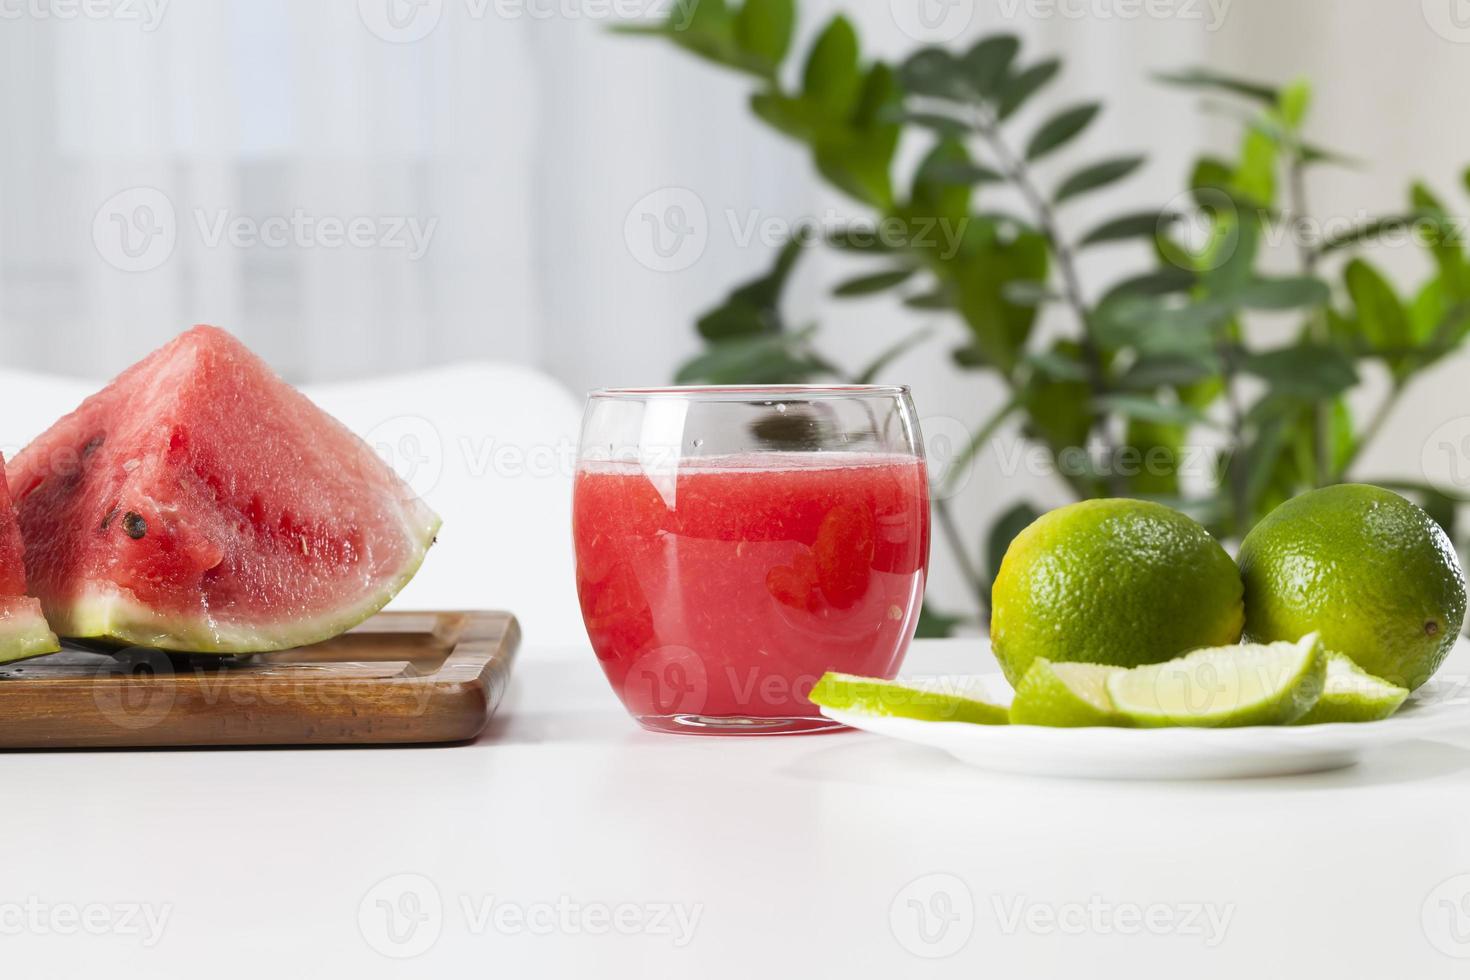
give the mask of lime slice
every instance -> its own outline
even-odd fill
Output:
[[[1036,658],[1017,688],[1010,710],[1011,723],[1055,727],[1126,726],[1128,721],[1116,712],[1106,686],[1109,677],[1126,672],[1122,668],[1080,663],[1054,663],[1044,658]]]
[[[1310,711],[1295,723],[1301,725],[1341,722],[1362,722],[1382,720],[1389,717],[1403,704],[1409,693],[1407,689],[1392,684],[1364,671],[1345,655],[1328,651],[1325,682],[1322,695]]]
[[[1250,644],[1204,649],[1165,663],[1135,668],[1109,678],[1107,688],[1117,710],[1141,727],[1234,727],[1291,723],[1309,712],[1323,690],[1327,661],[1318,634],[1311,633],[1296,643]]]
[[[1008,709],[983,700],[976,682],[946,682],[942,681],[907,683],[828,672],[817,682],[810,695],[810,700],[823,707],[878,716],[899,717],[930,721],[956,721],[990,725],[1003,725],[1009,722]]]

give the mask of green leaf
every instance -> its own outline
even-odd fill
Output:
[[[1278,97],[1278,109],[1282,119],[1291,130],[1298,130],[1304,122],[1311,103],[1312,94],[1310,83],[1305,79],[1296,79],[1281,90]]]
[[[850,22],[840,14],[831,21],[815,43],[807,60],[803,79],[804,93],[807,101],[820,105],[824,110],[839,119],[845,119],[853,110],[863,84],[863,76],[859,67],[859,51],[857,35]]]
[[[909,204],[900,217],[916,219],[941,219],[958,228],[968,218],[972,193],[969,180],[950,180],[953,174],[970,169],[983,169],[972,163],[964,143],[958,140],[940,140],[921,163],[915,173]]]
[[[1243,454],[1232,457],[1229,467],[1241,466],[1244,470],[1243,482],[1245,487],[1246,513],[1236,515],[1238,532],[1243,535],[1248,529],[1257,505],[1270,485],[1274,474],[1287,446],[1290,432],[1287,418],[1273,418],[1262,424],[1254,441],[1248,443]]]
[[[1166,233],[1162,232],[1152,237],[1152,244],[1156,258],[1162,266],[1194,271],[1198,269],[1198,261],[1185,245]]]
[[[730,293],[724,305],[704,314],[697,323],[698,333],[707,340],[716,341],[739,337],[783,332],[779,306],[784,290],[807,241],[806,236],[799,236],[789,241],[780,251],[770,271],[738,287]]]
[[[891,209],[894,202],[890,173],[893,159],[901,133],[901,127],[889,121],[892,108],[901,96],[892,69],[881,63],[875,63],[862,82],[858,102],[848,125],[821,137],[814,148],[814,158],[819,172],[837,187],[861,202],[884,211]]]
[[[1145,159],[1140,156],[1129,156],[1107,160],[1087,167],[1073,174],[1063,181],[1057,190],[1054,199],[1058,204],[1094,190],[1113,184],[1131,175],[1141,167]]]
[[[1030,161],[1037,160],[1062,147],[1079,136],[1101,111],[1102,105],[1094,102],[1079,105],[1063,110],[1046,121],[1031,138],[1025,150],[1026,159]]]
[[[1310,401],[1329,399],[1355,386],[1359,379],[1352,359],[1335,348],[1318,345],[1304,344],[1281,349],[1245,354],[1238,362],[1241,370],[1267,381],[1275,394]]]
[[[847,280],[834,289],[834,296],[846,298],[871,295],[891,289],[909,280],[917,272],[914,267],[888,271]]]
[[[959,64],[949,52],[941,48],[932,47],[923,49],[911,56],[900,66],[898,74],[904,88],[908,92],[915,95],[954,100],[962,99],[967,92]]]
[[[1128,418],[1166,425],[1210,425],[1210,421],[1202,412],[1186,404],[1168,404],[1147,397],[1124,394],[1111,394],[1094,399],[1094,404],[1100,411],[1116,413]]]
[[[790,48],[795,22],[795,0],[747,0],[734,21],[734,36],[740,47],[753,58],[769,66],[770,74],[773,78]]]
[[[925,328],[914,332],[885,350],[852,379],[854,384],[873,384],[885,369],[911,350],[929,339],[935,332],[930,328]]]
[[[1164,266],[1155,271],[1130,278],[1113,286],[1106,294],[1100,306],[1122,298],[1142,296],[1155,297],[1181,293],[1191,290],[1198,284],[1199,276],[1195,271],[1176,266]]]
[[[998,516],[992,524],[986,538],[986,569],[992,587],[1005,555],[1014,539],[1042,515],[1042,511],[1028,502],[1022,502],[1014,505]]]
[[[670,11],[669,28],[698,31],[716,31],[729,25],[730,13],[727,0],[692,0],[692,5]]]
[[[931,169],[929,176],[934,180],[953,185],[971,185],[987,183],[1003,183],[1006,179],[1003,175],[989,167],[971,161],[959,162],[940,163]]]
[[[1084,447],[1097,419],[1091,401],[1091,387],[1087,383],[1054,379],[1042,372],[1033,372],[1018,396],[1025,413],[1024,431],[1029,437],[1041,439],[1054,450]],[[1058,342],[1051,350],[1059,356],[1075,359],[1082,357],[1079,345],[1074,342]],[[1092,468],[1084,453],[1082,461],[1088,463],[1087,472],[1064,474],[1085,481],[1093,478]]]
[[[792,97],[772,92],[758,92],[750,95],[750,108],[756,116],[780,132],[794,139],[809,143],[817,139],[819,133],[833,125],[831,117],[820,109],[817,105],[799,97]]]
[[[1421,218],[1417,215],[1400,215],[1371,220],[1342,233],[1326,238],[1319,248],[1320,253],[1325,255],[1378,238],[1386,234],[1413,228],[1416,222]]]
[[[1179,220],[1180,215],[1171,212],[1145,211],[1126,215],[1106,222],[1086,234],[1079,243],[1080,247],[1138,238],[1152,238],[1163,233],[1171,225]]]
[[[897,106],[892,113],[891,121],[898,123],[907,123],[931,130],[945,139],[962,139],[970,133],[972,127],[963,120],[937,113],[909,111]]]
[[[748,303],[731,302],[705,314],[697,322],[697,331],[705,340],[716,341],[779,332],[779,320],[771,315],[770,311]]]
[[[676,376],[676,383],[737,384],[800,383],[829,372],[826,364],[799,347],[800,338],[784,335],[776,335],[726,340],[712,344],[701,354],[683,366]]]
[[[1447,210],[1443,203],[1427,185],[1421,181],[1415,181],[1411,187],[1410,195],[1412,204],[1418,211],[1441,215],[1446,214]]]
[[[947,614],[938,610],[926,596],[921,607],[914,638],[923,639],[937,639],[951,637],[957,628],[968,621],[965,617]]]
[[[775,67],[765,58],[747,51],[737,38],[734,21],[724,0],[691,0],[691,3],[673,4],[666,22],[659,24],[638,23],[614,25],[613,31],[620,34],[663,37],[696,56],[739,71],[755,75],[769,81],[773,78]]]
[[[942,287],[933,291],[906,297],[903,301],[904,305],[911,309],[927,311],[948,311],[954,307],[956,299],[952,291],[946,287]]]
[[[1122,471],[1122,475],[1129,477],[1132,491],[1141,495],[1158,496],[1176,495],[1179,491],[1179,467],[1183,460],[1183,444],[1188,432],[1188,426],[1162,424],[1134,418],[1129,420],[1126,430],[1126,447],[1136,454],[1129,468],[1137,472]],[[1120,456],[1118,465],[1121,471],[1126,459]]]
[[[1227,163],[1217,158],[1203,157],[1196,161],[1191,174],[1189,184],[1192,191],[1209,190],[1224,190],[1230,187],[1232,178],[1233,168]],[[1200,202],[1201,207],[1207,206],[1204,202]]]
[[[1141,356],[1114,382],[1119,389],[1135,391],[1154,391],[1163,387],[1182,387],[1194,384],[1205,378],[1214,376],[1220,369],[1218,358],[1210,351],[1202,351],[1194,355],[1180,354],[1154,354]]]
[[[995,94],[997,119],[1004,121],[1021,108],[1027,101],[1055,78],[1061,70],[1060,59],[1049,59],[1010,76],[1000,84]]]
[[[1448,297],[1459,299],[1470,299],[1470,267],[1466,263],[1462,249],[1462,239],[1457,222],[1452,219],[1442,203],[1425,184],[1416,181],[1411,192],[1411,199],[1424,226],[1424,240],[1433,255]]]
[[[1444,326],[1450,311],[1445,295],[1445,288],[1442,278],[1434,278],[1423,285],[1407,309],[1414,339],[1421,343],[1435,336]],[[1356,322],[1352,321],[1345,324],[1339,320],[1335,325],[1338,329],[1337,336],[1351,344],[1358,334]]]
[[[1325,306],[1330,301],[1330,290],[1326,283],[1314,277],[1258,278],[1235,297],[1244,308],[1259,310],[1287,310]]]
[[[1260,227],[1254,215],[1242,213],[1232,218],[1217,221],[1214,228],[1214,241],[1206,248],[1203,258],[1207,270],[1201,278],[1207,292],[1216,297],[1236,297],[1256,280],[1255,266],[1260,244]]]
[[[1009,238],[1002,235],[999,226],[976,216],[967,226],[961,254],[946,272],[957,295],[957,307],[970,329],[977,345],[989,362],[1007,371],[1015,365],[1036,318],[1036,309],[1015,304],[1005,297],[1006,284],[1020,280],[1043,281],[1048,275],[1049,252],[1044,238],[1037,233],[1022,231]]]
[[[1373,348],[1397,350],[1410,346],[1413,341],[1413,329],[1407,312],[1390,283],[1371,265],[1360,258],[1349,263],[1344,272],[1347,288],[1357,312],[1357,324],[1363,336]]]
[[[1332,400],[1331,408],[1328,419],[1328,437],[1331,473],[1343,474],[1357,451],[1357,440],[1350,408],[1345,397],[1340,396]]]
[[[777,305],[796,266],[810,240],[806,233],[799,233],[787,242],[778,253],[770,271],[764,276],[756,279],[737,289],[732,295],[738,298],[744,298],[766,306]]]
[[[1054,349],[1028,354],[1024,359],[1026,363],[1053,380],[1084,382],[1089,380],[1090,373],[1086,364],[1077,356]]]
[[[960,61],[960,67],[966,82],[972,91],[983,98],[993,95],[1007,75],[1020,49],[1020,39],[1013,35],[1003,34],[984,38],[968,51]]]
[[[956,349],[951,353],[952,360],[958,367],[968,370],[974,370],[992,367],[993,363],[988,359],[984,351],[977,344],[972,344]]]
[[[1276,197],[1276,178],[1280,148],[1275,140],[1254,127],[1246,131],[1243,141],[1241,160],[1232,177],[1231,188],[1246,199],[1266,205],[1272,204]]]
[[[865,253],[890,253],[895,250],[885,239],[876,228],[856,226],[835,230],[829,233],[826,239],[828,245],[838,250]]]
[[[1175,86],[1224,92],[1241,96],[1272,106],[1278,105],[1280,93],[1270,86],[1237,78],[1205,68],[1189,68],[1181,71],[1155,74],[1156,80]]]
[[[1099,343],[1108,350],[1135,349],[1143,355],[1205,357],[1214,349],[1217,333],[1231,320],[1233,309],[1227,302],[1200,300],[1181,305],[1172,300],[1149,297],[1121,297],[1097,309],[1092,321],[1092,329]]]
[[[1018,306],[1034,307],[1061,299],[1060,295],[1044,282],[1025,280],[1018,280],[1003,284],[1002,295],[1009,302]]]
[[[1210,218],[1232,217],[1238,213],[1255,212],[1267,208],[1267,202],[1257,200],[1242,192],[1237,185],[1235,166],[1215,158],[1205,157],[1198,160],[1190,176],[1190,188],[1197,207]]]
[[[1359,160],[1346,154],[1309,143],[1304,143],[1299,146],[1298,153],[1301,161],[1305,164],[1327,163],[1349,168],[1360,168],[1362,164]]]

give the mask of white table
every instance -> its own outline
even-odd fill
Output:
[[[1470,893],[1470,878],[1435,887],[1470,868],[1470,743],[1418,743],[1346,771],[1285,779],[1186,784],[1059,781],[986,775],[927,750],[856,733],[773,739],[717,739],[645,735],[621,711],[588,650],[526,647],[502,712],[475,746],[419,749],[15,754],[0,756],[6,853],[0,884],[0,971],[8,977],[479,977],[1067,977],[1466,977],[1470,964],[1437,950],[1470,955],[1470,901],[1452,933],[1449,905]],[[979,640],[918,643],[907,665],[912,673],[993,670]],[[388,933],[386,908],[397,910],[398,933]],[[94,936],[69,916],[89,916]],[[919,956],[958,948],[947,960]]]

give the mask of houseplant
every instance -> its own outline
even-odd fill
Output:
[[[871,220],[827,233],[823,245],[871,258],[872,270],[835,288],[840,298],[895,294],[917,314],[949,313],[963,328],[963,342],[946,353],[962,370],[987,372],[1002,381],[1009,397],[991,417],[977,420],[965,457],[984,451],[1002,425],[1019,418],[1023,436],[1045,452],[1075,498],[1128,495],[1159,500],[1192,514],[1222,538],[1239,538],[1280,502],[1308,489],[1357,478],[1360,457],[1414,378],[1460,345],[1470,331],[1470,262],[1448,207],[1426,184],[1414,184],[1403,212],[1338,227],[1319,226],[1306,211],[1311,179],[1318,168],[1357,164],[1305,138],[1312,91],[1304,80],[1276,87],[1196,68],[1159,76],[1159,82],[1195,91],[1241,122],[1237,154],[1200,157],[1173,207],[1126,213],[1090,228],[1074,229],[1066,218],[1070,203],[1127,179],[1145,162],[1141,153],[1078,161],[1055,186],[1039,181],[1034,164],[1063,157],[1104,108],[1093,100],[1052,106],[1040,125],[1018,132],[1018,110],[1047,100],[1047,87],[1063,71],[1060,58],[1028,56],[1012,34],[993,34],[961,52],[927,46],[896,64],[864,59],[852,22],[839,14],[824,27],[791,73],[797,0],[694,0],[664,23],[621,28],[655,37],[752,80],[751,110],[768,125],[807,147],[820,176],[870,212]],[[808,241],[798,235],[774,256],[769,273],[740,286],[696,323],[705,349],[679,372],[680,382],[759,383],[877,379],[892,361],[934,341],[930,330],[909,324],[876,362],[851,372],[827,355],[817,327],[794,328],[783,313],[783,293]],[[1009,540],[1038,513],[1024,502],[998,517],[978,554],[962,537],[945,492],[935,494],[936,523],[963,570],[975,607],[967,616],[928,612],[922,629],[932,635],[986,615],[990,580]],[[1095,295],[1085,289],[1076,267],[1078,252],[1141,239],[1151,244],[1152,262]],[[1364,255],[1391,238],[1426,249],[1431,273],[1403,292]],[[1366,417],[1354,418],[1346,398],[1371,362],[1388,377],[1387,393]],[[1454,535],[1456,499],[1433,486],[1376,480],[1415,497]],[[1203,488],[1180,480],[1188,451],[1204,437],[1217,449]],[[1285,342],[1263,344],[1249,326],[1258,313],[1290,317],[1294,326]],[[900,138],[918,133],[930,148],[913,173],[900,176],[895,160]],[[988,203],[996,186],[1010,187],[1025,209],[1006,213]],[[1043,340],[1035,327],[1043,310],[1067,327],[1059,339]],[[1267,274],[1268,257],[1283,248],[1291,253],[1292,273]]]

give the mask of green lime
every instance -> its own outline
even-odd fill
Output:
[[[1329,650],[1324,688],[1321,696],[1311,710],[1295,723],[1300,725],[1342,722],[1364,722],[1382,720],[1396,712],[1409,695],[1409,690],[1388,683],[1362,670],[1348,657]]]
[[[815,684],[809,699],[822,707],[879,716],[899,717],[930,721],[955,721],[989,725],[1009,724],[1008,709],[984,700],[974,682],[956,684],[940,681],[907,683],[828,672]]]
[[[1016,689],[1010,712],[1011,723],[1054,727],[1124,726],[1128,722],[1116,712],[1106,687],[1109,676],[1123,672],[1122,668],[1091,664],[1069,663],[1054,663],[1044,658],[1037,658]]]
[[[1240,637],[1243,615],[1239,572],[1224,549],[1197,522],[1161,504],[1127,499],[1090,500],[1054,510],[1035,521],[1013,540],[1000,566],[992,592],[991,641],[996,656],[1011,684],[1018,685],[1035,659],[1129,667],[1161,662],[1193,649],[1235,643]]]
[[[1238,558],[1245,587],[1246,639],[1261,642],[1289,640],[1313,630],[1321,633],[1325,647],[1345,654],[1368,673],[1411,690],[1423,684],[1444,661],[1462,627],[1466,611],[1466,580],[1448,536],[1423,510],[1391,491],[1364,485],[1339,485],[1303,494],[1277,507],[1246,536]]]
[[[1304,716],[1321,696],[1327,663],[1319,636],[1311,633],[1296,643],[1248,644],[1200,650],[1169,662],[1127,670],[1108,679],[1108,690],[1118,711],[1140,727],[1235,727],[1286,724]]]

